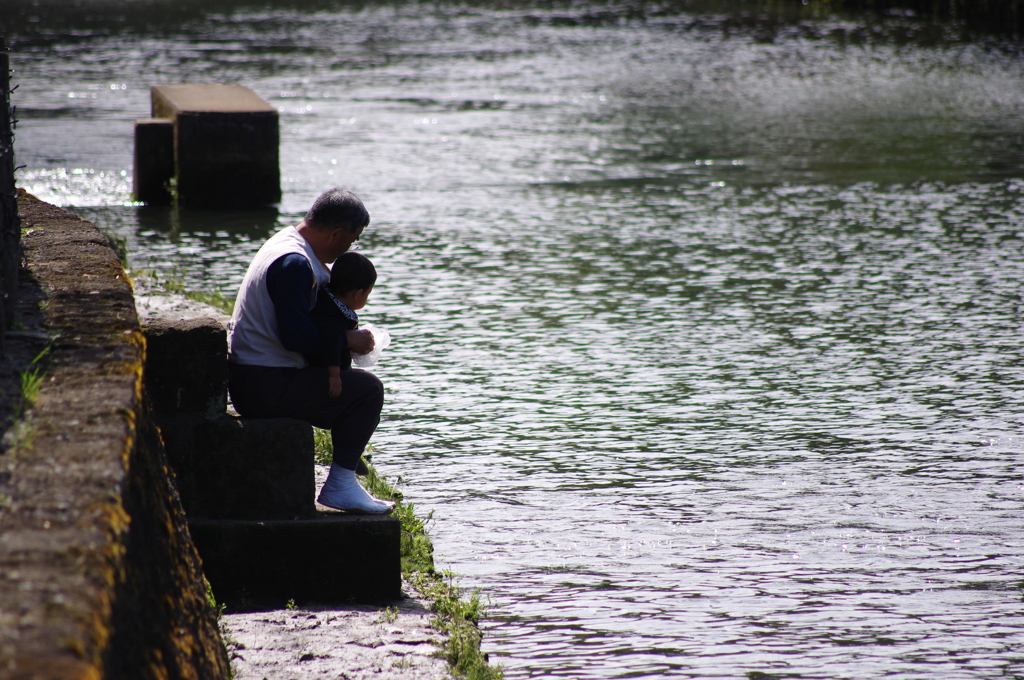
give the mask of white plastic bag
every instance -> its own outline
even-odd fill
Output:
[[[350,352],[353,365],[362,368],[372,367],[376,364],[381,353],[385,348],[389,346],[391,338],[387,331],[372,324],[368,323],[360,325],[360,330],[369,330],[374,340],[374,347],[372,351],[366,354],[358,354],[354,352]]]

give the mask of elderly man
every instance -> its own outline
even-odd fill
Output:
[[[229,388],[234,406],[242,416],[255,418],[292,417],[332,431],[333,463],[317,502],[336,509],[373,514],[391,513],[394,503],[374,498],[355,479],[363,451],[378,424],[383,402],[383,386],[373,373],[357,370],[343,372],[341,396],[330,397],[326,366],[311,366],[306,358],[323,352],[325,343],[311,317],[319,288],[330,280],[328,265],[349,249],[369,222],[369,215],[361,201],[352,193],[337,187],[319,196],[303,221],[276,233],[259,249],[247,271],[237,297],[233,316],[229,326]],[[345,339],[349,350],[365,354],[373,349],[373,339],[368,330],[348,330]]]

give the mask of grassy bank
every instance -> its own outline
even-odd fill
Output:
[[[481,635],[478,625],[482,610],[479,593],[471,593],[466,597],[454,583],[454,575],[449,572],[435,570],[433,558],[433,546],[425,528],[431,517],[417,517],[413,503],[405,503],[402,493],[380,476],[370,463],[370,473],[365,479],[365,486],[376,497],[396,501],[394,516],[401,521],[401,555],[403,576],[419,595],[430,601],[435,617],[431,624],[445,635],[445,642],[438,654],[446,659],[452,672],[457,676],[469,680],[497,680],[504,677],[500,667],[490,665],[486,656],[480,651]],[[314,429],[317,461],[329,465],[331,445],[329,431]]]

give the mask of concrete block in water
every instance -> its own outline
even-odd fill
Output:
[[[154,411],[166,414],[190,413],[213,419],[224,415],[226,410],[228,381],[226,330],[217,320],[208,318],[177,320],[149,320],[144,330],[147,341],[147,352],[145,368],[145,385]]]
[[[310,519],[283,521],[191,520],[188,527],[202,560],[205,574],[218,601],[234,606],[281,606],[291,598],[300,603],[370,602],[401,597],[400,522],[389,516],[351,516],[333,512],[320,512]]]
[[[175,174],[174,149],[174,122],[171,118],[138,119],[135,123],[135,137],[133,183],[134,199],[152,205],[170,205],[173,199],[168,185]]]
[[[152,116],[174,119],[175,161],[179,204],[184,205],[214,207],[239,207],[271,204],[280,201],[279,140],[278,112],[252,91],[239,85],[195,84],[176,84],[152,87]]]
[[[290,519],[313,516],[315,512],[314,440],[311,426],[304,421],[285,418],[251,419],[224,416],[216,420],[199,423],[195,428],[192,461],[199,500],[207,517],[223,519]]]

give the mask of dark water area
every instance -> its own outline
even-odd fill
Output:
[[[19,185],[94,221],[127,243],[132,267],[232,296],[253,253],[274,229],[296,222],[321,190],[339,183],[363,196],[373,219],[360,247],[381,274],[363,318],[390,330],[394,341],[375,370],[388,388],[375,461],[433,522],[440,563],[492,598],[484,647],[511,677],[956,678],[1024,677],[1024,473],[1022,329],[1024,318],[1024,63],[1014,44],[995,37],[964,40],[961,30],[906,14],[732,13],[713,3],[636,4],[243,2],[79,2],[57,16],[17,0],[3,5],[17,84]],[[239,82],[281,110],[282,202],[268,210],[227,212],[149,208],[131,203],[132,120],[149,115],[149,86],[168,82]]]

